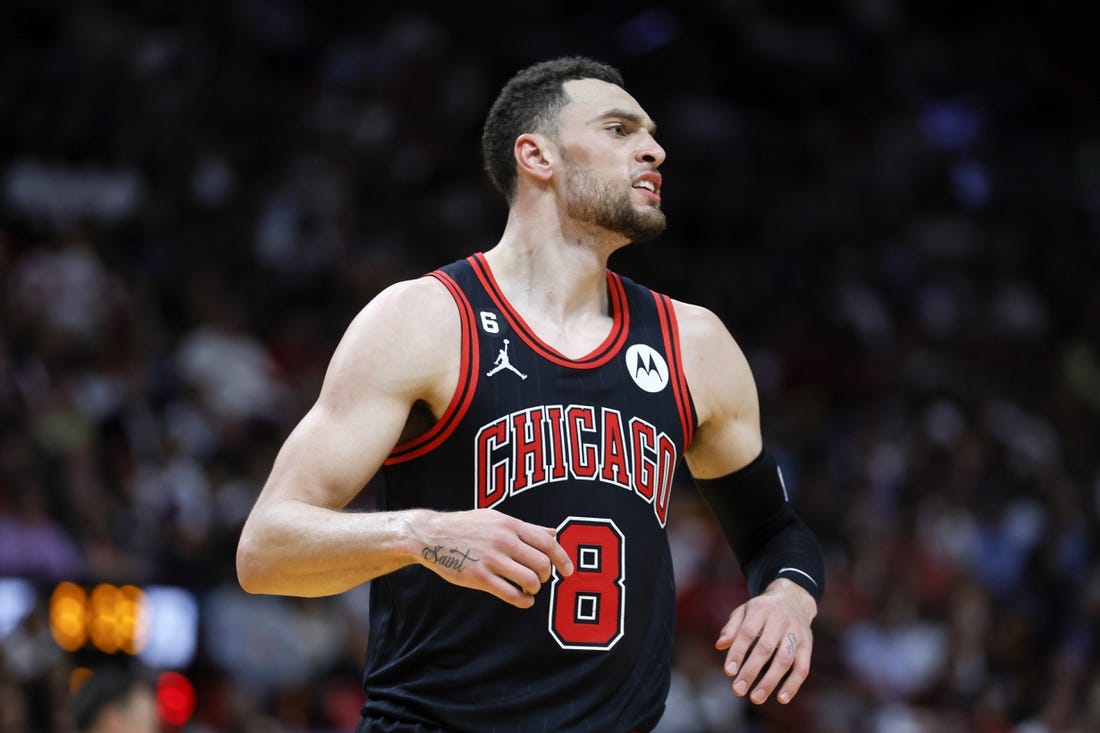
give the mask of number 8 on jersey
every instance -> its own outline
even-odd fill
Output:
[[[549,632],[563,649],[608,650],[616,644],[624,633],[624,581],[625,563],[624,536],[612,520],[582,517],[569,517],[558,527],[558,541],[572,560],[575,570],[571,576],[562,578],[555,569],[550,605]]]

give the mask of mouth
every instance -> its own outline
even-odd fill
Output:
[[[633,184],[634,189],[643,191],[646,197],[652,200],[660,201],[661,178],[659,174],[653,173],[647,173],[637,179]]]

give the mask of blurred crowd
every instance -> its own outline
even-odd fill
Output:
[[[72,668],[105,662],[90,652],[64,653],[50,638],[45,601],[58,580],[185,586],[200,600],[199,647],[184,671],[197,687],[199,706],[184,731],[349,731],[357,715],[367,628],[366,590],[314,600],[246,596],[236,584],[233,558],[238,532],[284,437],[315,398],[330,354],[350,319],[380,289],[494,244],[506,211],[479,169],[479,125],[498,88],[517,68],[546,57],[581,52],[620,66],[632,93],[660,124],[668,233],[615,256],[612,267],[659,290],[717,311],[747,353],[760,389],[765,440],[779,459],[796,507],[825,544],[830,584],[817,621],[812,676],[791,706],[748,707],[732,696],[713,644],[727,613],[746,596],[737,565],[685,475],[676,490],[668,528],[677,570],[679,618],[673,685],[660,733],[956,733],[1082,733],[1100,729],[1100,226],[1100,77],[1089,64],[1091,39],[1070,3],[998,3],[995,12],[949,2],[698,0],[653,5],[478,2],[442,5],[243,0],[192,3],[16,1],[5,6],[0,40],[0,576],[33,582],[38,602],[0,635],[0,733],[72,730],[64,711]],[[353,507],[370,509],[371,485]]]

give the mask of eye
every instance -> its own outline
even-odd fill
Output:
[[[628,135],[626,129],[624,125],[620,123],[612,123],[607,128],[613,135],[621,137]]]

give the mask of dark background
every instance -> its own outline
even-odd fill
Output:
[[[338,3],[271,0],[179,3],[8,2],[0,12],[0,577],[34,596],[29,608],[1,592],[0,731],[69,731],[63,708],[72,668],[121,664],[121,655],[61,651],[50,637],[47,602],[57,581],[186,587],[200,607],[196,655],[181,668],[199,692],[189,731],[329,730],[351,727],[366,636],[364,592],[314,601],[246,596],[236,585],[232,558],[240,526],[285,435],[314,400],[329,356],[351,317],[380,289],[496,243],[507,210],[479,169],[479,126],[499,86],[522,65],[575,52],[612,62],[661,129],[667,234],[614,256],[611,267],[676,298],[706,305],[722,316],[750,359],[761,394],[765,440],[780,460],[795,504],[826,545],[830,587],[817,621],[814,672],[794,704],[749,709],[730,695],[712,640],[744,590],[737,567],[686,479],[676,491],[669,526],[678,572],[680,627],[665,732],[774,731],[1100,731],[1100,571],[1095,540],[1100,499],[1100,76],[1084,3],[700,0],[671,3]]]

